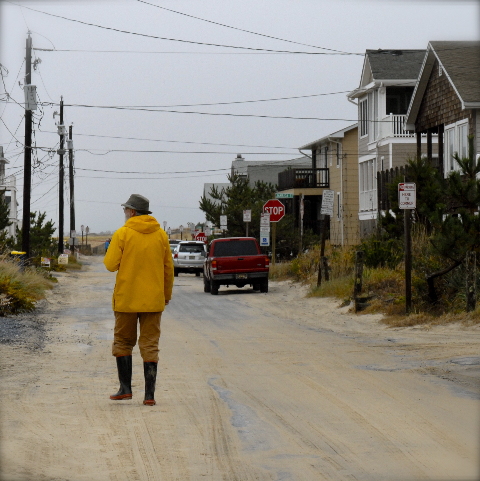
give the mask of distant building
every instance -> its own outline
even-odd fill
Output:
[[[269,160],[263,161],[246,161],[240,153],[232,163],[231,170],[231,175],[237,175],[249,180],[249,185],[253,187],[257,181],[278,185],[278,174],[289,168],[306,168],[311,167],[311,159],[305,156],[298,158],[281,161],[273,161]]]
[[[212,198],[210,194],[212,190],[212,188],[216,188],[219,192],[223,189],[230,187],[231,183],[204,183],[204,187],[203,196],[207,199],[211,201],[215,204],[220,204],[220,201],[216,199]]]
[[[16,238],[16,229],[18,224],[17,213],[18,204],[17,201],[17,194],[16,179],[15,175],[5,176],[5,165],[10,162],[4,157],[3,148],[4,147],[0,146],[0,195],[4,196],[5,200],[9,206],[9,219],[12,224],[5,229],[8,233],[9,236]]]

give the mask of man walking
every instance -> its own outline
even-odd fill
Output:
[[[172,258],[167,235],[149,211],[149,199],[137,194],[132,194],[126,203],[122,204],[125,214],[125,225],[116,231],[104,259],[105,266],[111,273],[118,270],[113,296],[113,309],[115,317],[114,339],[111,352],[116,358],[120,388],[118,392],[109,398],[113,400],[131,399],[132,350],[137,340],[137,319],[140,326],[140,334],[138,341],[140,352],[144,362],[145,394],[143,405],[155,405],[154,397],[158,360],[161,314],[171,299],[174,276]]]

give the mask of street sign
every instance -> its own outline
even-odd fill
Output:
[[[41,266],[50,267],[50,258],[45,257],[41,257]]]
[[[84,225],[81,225],[81,230],[83,233],[84,229]]]
[[[270,222],[278,222],[284,217],[285,213],[285,208],[283,204],[277,199],[271,199],[264,204],[263,209],[263,213],[270,213]]]
[[[58,258],[58,264],[68,264],[68,254],[60,254]]]
[[[164,231],[166,229],[167,225],[167,221],[163,221],[163,225]]]
[[[277,192],[275,195],[275,198],[278,199],[289,199],[294,198],[294,194],[292,193],[281,193]]]
[[[69,245],[77,245],[78,247],[79,243],[79,242],[77,238],[75,237],[70,237],[69,240]],[[65,251],[66,253],[66,250]]]
[[[333,216],[333,212],[335,196],[335,191],[331,190],[324,190],[322,196],[321,215],[326,215]]]
[[[260,223],[260,229],[268,230],[269,232],[270,228],[270,214],[268,213],[263,213],[261,214]]]
[[[205,233],[204,232],[200,232],[196,235],[195,239],[198,241],[205,242],[206,244],[207,240],[207,237]]]
[[[88,225],[86,228],[86,233],[88,234],[90,231]]]
[[[179,229],[182,234],[184,229],[183,225],[180,225],[179,228]]]
[[[167,232],[167,233],[170,237],[171,233],[171,227],[168,227]]]
[[[416,183],[398,183],[399,203],[399,209],[416,209]]]
[[[260,246],[268,246],[270,245],[269,240],[269,235],[260,235]]]
[[[210,237],[212,232],[210,227],[206,226],[204,230],[205,235],[208,237]]]
[[[70,237],[75,238],[76,236],[76,232],[77,231],[73,230],[72,229]]]
[[[227,223],[227,216],[225,215],[221,215],[220,218],[220,224],[221,226],[225,226],[226,229]]]
[[[243,213],[243,221],[246,222],[251,222],[251,210],[244,210]]]

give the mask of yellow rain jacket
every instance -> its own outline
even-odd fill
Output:
[[[146,215],[131,217],[113,236],[103,263],[110,272],[118,271],[113,296],[113,310],[119,312],[159,312],[165,310],[165,302],[171,299],[174,277],[172,256],[167,235],[153,216]]]

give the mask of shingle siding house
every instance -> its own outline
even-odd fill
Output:
[[[452,155],[456,152],[462,157],[468,156],[468,136],[474,136],[474,153],[478,159],[480,151],[480,42],[436,41],[431,41],[428,46],[407,114],[406,128],[415,132],[417,136],[427,133],[428,143],[434,134],[438,134],[439,156],[439,167],[443,170],[445,177],[450,172],[459,168]],[[433,148],[427,147],[429,157]]]
[[[425,50],[367,50],[366,53],[359,87],[347,95],[350,101],[358,100],[358,121],[359,127],[358,140],[359,198],[359,214],[360,234],[362,238],[368,236],[375,228],[378,214],[377,199],[377,172],[403,165],[416,155],[417,150],[415,134],[404,130],[404,122],[410,101],[425,55]],[[426,146],[426,136],[420,139]]]

